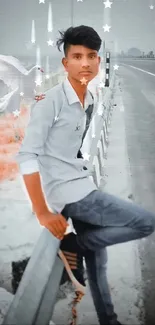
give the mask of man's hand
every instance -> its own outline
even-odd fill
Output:
[[[55,214],[49,211],[50,212],[45,212],[42,216],[38,217],[39,220],[41,225],[47,228],[54,236],[60,240],[62,240],[66,231],[68,224],[65,218],[60,214]]]

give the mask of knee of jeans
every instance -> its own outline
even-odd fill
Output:
[[[107,249],[108,248],[104,248],[102,249],[101,249],[97,251],[96,252],[96,263],[99,269],[103,271],[103,270],[106,271],[107,267],[108,258]]]

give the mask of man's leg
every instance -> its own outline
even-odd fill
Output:
[[[107,252],[106,248],[103,249],[96,252],[88,251],[85,255],[86,266],[87,270],[88,280],[93,300],[97,314],[99,322],[100,325],[114,325],[118,324],[117,317],[117,316],[114,311],[114,309],[111,298],[111,294],[109,288],[107,277]]]
[[[155,225],[155,218],[154,214],[133,203],[126,201],[109,194],[97,190],[92,192],[87,196],[83,199],[77,202],[66,205],[61,214],[68,218],[71,217],[74,223],[74,220],[83,222],[90,225],[90,227],[86,227],[85,231],[78,235],[79,242],[84,249],[98,250],[108,246],[133,240],[139,239],[145,237],[149,235],[154,231]],[[93,237],[91,235],[93,229]]]
[[[98,316],[100,320],[100,324],[104,324],[104,320],[107,312],[110,317],[110,312],[114,321],[111,320],[111,324],[117,324],[110,296],[108,289],[104,259],[104,248],[107,246],[142,238],[148,236],[154,231],[155,225],[155,217],[153,213],[149,212],[135,204],[119,199],[112,195],[97,190],[92,192],[86,197],[84,199],[77,202],[66,205],[61,214],[67,218],[71,217],[75,225],[78,221],[82,221],[84,229],[78,229],[77,233],[78,233],[77,237],[80,245],[84,250],[92,250],[89,257],[86,258],[91,290]],[[91,259],[91,255],[93,257],[94,251],[96,264]],[[100,314],[101,306],[103,313]],[[100,254],[103,253],[102,260]],[[97,270],[101,270],[101,264],[102,266],[102,272]]]

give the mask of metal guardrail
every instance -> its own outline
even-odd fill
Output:
[[[83,155],[87,152],[90,157],[90,161],[86,162],[86,166],[92,171],[92,176],[98,188],[100,185],[100,183],[103,176],[104,162],[107,149],[108,141],[108,136],[111,116],[112,114],[112,104],[111,100],[113,87],[115,78],[115,74],[113,72],[110,82],[110,87],[101,89],[100,97],[99,101],[101,101],[99,104],[97,109],[93,117],[83,143],[82,150]]]
[[[56,238],[45,228],[44,228],[36,244],[31,257],[28,263],[23,276],[13,300],[7,313],[3,321],[3,325],[49,325],[52,315],[63,270],[63,263],[57,255],[60,243],[60,241]],[[101,89],[99,95],[99,101],[97,109],[93,117],[83,143],[82,152],[86,152],[90,154],[90,159],[87,163],[92,170],[92,177],[99,188],[101,179],[103,175],[104,165],[104,160],[107,147],[109,124],[110,126],[110,119],[112,111],[111,108],[111,93],[115,79],[113,74],[111,78],[109,87]],[[56,82],[58,76],[52,76]],[[47,87],[50,85],[52,81],[50,79]],[[58,77],[62,78],[63,74]]]
[[[46,75],[43,81],[43,87],[44,91],[46,91],[51,88],[55,86],[62,81],[65,77],[65,73],[64,71],[60,71],[56,73],[52,73],[49,77],[50,78],[46,78]]]

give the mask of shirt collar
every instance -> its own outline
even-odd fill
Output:
[[[64,82],[64,88],[65,92],[69,105],[71,105],[75,103],[80,103],[81,106],[81,104],[80,99],[78,97],[74,89],[69,81],[67,77],[66,78]],[[85,98],[84,109],[86,110],[90,104],[91,105],[92,105],[94,101],[93,102],[93,98],[89,90],[87,89],[86,95]]]

